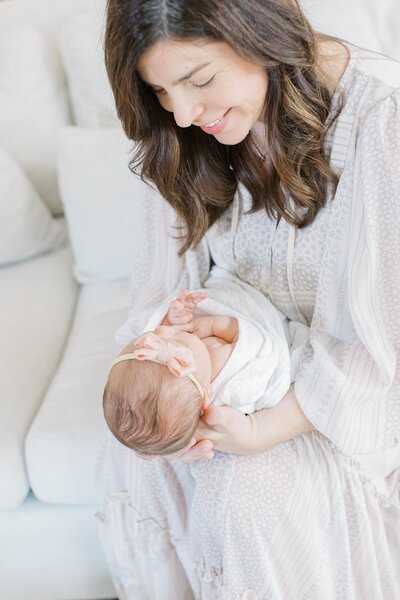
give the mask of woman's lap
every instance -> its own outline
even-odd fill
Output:
[[[356,471],[351,470],[351,460],[343,456],[320,434],[313,432],[259,454],[251,456],[231,456],[217,453],[214,460],[185,465],[177,461],[144,461],[120,449],[108,452],[110,469],[117,460],[123,462],[120,482],[114,481],[108,491],[110,501],[104,512],[106,535],[104,541],[115,570],[126,581],[120,586],[147,586],[149,599],[196,598],[249,598],[274,600],[287,599],[311,600],[344,598],[348,600],[368,597],[393,599],[399,596],[394,573],[378,500]],[[124,548],[119,554],[109,549],[122,539]],[[141,596],[125,591],[120,598],[136,600]],[[158,592],[154,590],[152,579],[158,579]]]

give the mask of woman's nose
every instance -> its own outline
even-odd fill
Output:
[[[183,128],[191,126],[196,119],[203,113],[204,108],[201,104],[186,96],[182,96],[182,97],[172,103],[172,110],[176,122],[179,127]]]

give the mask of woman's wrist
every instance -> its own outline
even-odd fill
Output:
[[[276,445],[287,441],[307,432],[314,430],[314,427],[304,414],[298,402],[295,394],[294,385],[291,385],[288,391],[281,401],[273,407],[263,409],[249,415],[252,426],[252,435],[250,441],[252,452],[257,453],[261,452]]]

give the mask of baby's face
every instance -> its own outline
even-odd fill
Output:
[[[160,326],[153,331],[157,335],[163,340],[174,344],[178,346],[183,346],[189,348],[193,354],[196,367],[194,374],[205,389],[210,385],[212,372],[210,355],[204,343],[196,335],[183,331],[182,331],[170,326]]]

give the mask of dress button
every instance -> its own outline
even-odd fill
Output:
[[[257,596],[256,591],[248,589],[250,590],[246,590],[241,597],[241,600],[257,600]]]

